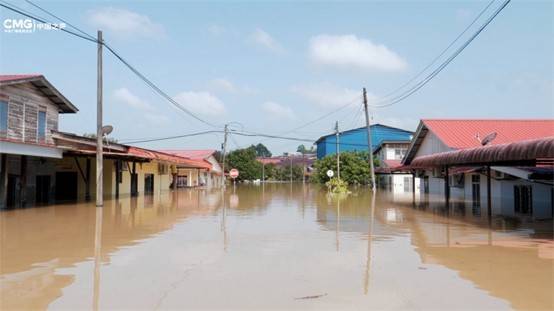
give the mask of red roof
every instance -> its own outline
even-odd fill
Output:
[[[210,164],[202,160],[191,159],[163,152],[156,151],[135,147],[129,146],[127,153],[131,155],[148,159],[153,159],[157,160],[170,162],[189,167],[194,168],[199,168],[206,169],[210,170],[212,168]]]
[[[401,164],[401,160],[383,160],[384,167],[393,168],[399,167],[403,164]]]
[[[0,82],[9,82],[13,81],[22,80],[30,78],[40,77],[42,75],[38,74],[20,74],[16,75],[0,75]]]
[[[432,132],[444,143],[451,148],[462,149],[482,146],[477,137],[483,138],[490,133],[496,132],[498,136],[488,145],[494,145],[510,143],[526,140],[535,139],[554,136],[554,119],[490,119],[486,120],[456,119],[436,119],[430,120],[421,120],[427,128]]]
[[[216,151],[212,149],[208,149],[204,150],[163,150],[161,151],[167,153],[196,160],[202,160],[206,159],[215,153]]]

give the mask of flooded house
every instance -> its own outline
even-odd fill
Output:
[[[388,189],[395,193],[411,192],[413,187],[417,190],[419,189],[419,180],[416,176],[415,182],[413,182],[413,175],[408,171],[395,171],[395,169],[402,166],[401,162],[407,151],[410,145],[410,140],[401,140],[391,141],[387,140],[382,142],[373,152],[374,156],[379,160],[379,164],[376,170],[377,177],[376,177],[378,185],[382,188]]]
[[[489,201],[491,214],[529,219],[552,219],[554,211],[553,165],[554,120],[476,120],[472,119],[460,120],[430,120],[426,119],[421,121],[408,150],[402,162],[405,167],[412,167],[420,180],[420,197],[425,198],[431,196],[444,197],[465,214],[476,216],[489,213]],[[450,161],[450,165],[433,165],[445,160]],[[540,157],[532,155],[538,150],[542,152]]]
[[[7,208],[49,204],[57,202],[71,202],[88,200],[95,195],[96,187],[96,138],[86,137],[71,133],[58,131],[59,115],[66,113],[75,113],[79,110],[67,99],[43,75],[0,75],[0,208]],[[104,198],[118,197],[122,195],[136,196],[140,193],[150,194],[169,189],[177,185],[179,172],[184,169],[196,172],[196,184],[217,184],[221,180],[211,176],[221,171],[212,154],[202,160],[106,141],[103,148],[104,156]]]
[[[53,159],[61,159],[63,155],[63,150],[57,147],[52,136],[52,131],[57,131],[60,115],[68,113],[75,113],[79,110],[66,98],[42,75],[0,75],[0,146],[1,160],[0,171],[0,208],[50,203],[54,198],[56,180],[64,178],[56,170]]]
[[[205,150],[163,150],[163,152],[174,155],[190,159],[196,162],[191,165],[184,164],[178,166],[177,183],[177,187],[190,187],[201,186],[210,188],[213,187],[220,187],[224,181],[222,172],[222,168],[215,156],[217,150],[207,149]]]
[[[376,150],[384,141],[410,141],[412,137],[413,132],[402,129],[381,124],[373,124],[371,128],[372,150]],[[339,148],[341,152],[348,151],[363,151],[367,152],[368,148],[367,131],[367,127],[362,127],[343,131],[339,133]],[[337,137],[336,133],[332,133],[321,137],[314,143],[317,145],[317,158],[320,159],[328,155],[336,154],[337,141]]]

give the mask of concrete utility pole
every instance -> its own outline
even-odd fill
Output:
[[[337,168],[337,178],[340,179],[340,137],[338,121],[336,121],[335,129],[336,137],[336,150],[337,158],[336,156]]]
[[[290,167],[290,183],[292,183],[293,179],[293,172],[292,165],[293,165],[291,153],[289,153]]]
[[[226,181],[225,172],[225,168],[226,150],[227,145],[228,129],[228,124],[225,124],[224,129],[224,141],[222,147],[223,151],[222,158],[222,164],[223,182],[222,187],[225,188]]]
[[[371,136],[370,121],[369,117],[368,108],[367,97],[366,88],[363,88],[363,99],[364,103],[365,115],[367,131],[368,149],[369,155],[368,154],[369,161],[371,178],[372,190],[375,191],[376,189],[375,175],[373,159],[372,144]]]
[[[98,30],[98,40],[97,44],[98,48],[97,53],[97,136],[96,165],[96,207],[103,207],[103,132],[102,128],[103,119],[102,115],[103,109],[102,107],[103,103],[103,84],[102,61],[102,48],[103,46],[102,31]]]

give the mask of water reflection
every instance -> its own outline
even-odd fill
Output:
[[[442,309],[468,307],[479,309],[511,308],[522,309],[552,309],[554,249],[552,238],[552,222],[523,223],[496,219],[491,228],[480,218],[454,204],[448,210],[434,201],[413,205],[411,192],[403,196],[380,192],[375,195],[362,187],[346,198],[329,197],[323,189],[307,184],[262,184],[258,186],[239,186],[234,190],[186,190],[108,201],[99,210],[92,204],[83,203],[1,212],[0,310],[44,309],[49,308],[98,309],[269,308],[319,308],[348,309],[353,307]],[[295,300],[294,297],[319,295],[329,294],[313,300]]]

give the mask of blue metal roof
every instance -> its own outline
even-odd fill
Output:
[[[412,139],[413,132],[380,124],[371,125],[372,145],[372,150],[374,150],[380,145],[382,141],[408,141]],[[366,127],[362,127],[341,132],[339,139],[340,145],[339,147],[341,151],[367,151],[367,131]],[[336,153],[336,135],[333,133],[319,138],[316,142],[317,148],[317,157],[319,159],[328,155]]]

